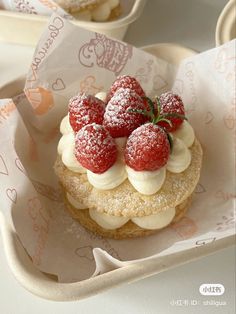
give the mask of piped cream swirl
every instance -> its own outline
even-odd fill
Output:
[[[75,144],[75,138],[73,130],[71,127],[69,120],[69,115],[66,115],[61,122],[60,127],[60,131],[62,134],[62,136],[58,144],[57,149],[59,155],[61,155],[62,161],[63,163],[69,170],[80,173],[86,173],[86,169],[83,167],[81,165],[76,158],[74,154]]]
[[[173,147],[166,166],[167,170],[173,173],[180,173],[187,169],[190,164],[191,160],[191,153],[183,141],[177,138],[173,138]]]
[[[99,225],[105,229],[108,229],[113,230],[121,227],[130,220],[126,217],[122,217],[112,216],[105,213],[100,213],[93,209],[89,209],[89,213],[91,218]]]
[[[166,174],[166,170],[164,166],[160,169],[155,171],[136,171],[130,167],[126,166],[126,170],[128,174],[128,178],[130,182],[136,190],[142,194],[149,195],[155,194],[155,193],[159,191],[163,184],[165,180]]]
[[[66,193],[66,196],[69,203],[74,207],[79,210],[83,210],[88,208],[88,207],[84,205],[80,202],[78,201],[68,193]]]
[[[118,186],[124,181],[126,180],[127,176],[127,174],[125,170],[124,164],[118,160],[118,161],[115,162],[115,164],[102,174],[97,174],[87,170],[87,177],[89,182],[96,188],[102,190],[109,190],[114,188]]]
[[[133,223],[144,229],[153,230],[160,229],[165,227],[170,224],[173,219],[175,216],[176,211],[174,207],[173,208],[169,208],[166,210],[162,212],[155,214],[147,216],[141,217],[136,217],[131,219]]]
[[[189,123],[188,121],[184,120],[180,127],[174,132],[170,133],[175,137],[176,137],[184,142],[187,147],[191,147],[194,141],[195,137],[194,131],[192,127]]]
[[[170,224],[174,217],[176,212],[174,206],[173,208],[169,208],[162,212],[155,214],[147,216],[139,217],[132,217],[132,218],[121,216],[114,216],[104,213],[100,213],[94,209],[89,209],[89,214],[92,219],[100,226],[105,229],[109,230],[113,230],[121,227],[127,223],[130,220],[135,224],[143,229],[154,230],[160,229],[165,227]],[[76,200],[67,192],[67,199],[72,206],[79,210],[83,210],[88,208]]]
[[[70,124],[69,119],[69,114],[67,114],[62,120],[60,126],[60,133],[64,135],[64,134],[73,133],[73,130]]]
[[[109,190],[118,186],[128,178],[133,187],[140,193],[146,195],[152,195],[158,192],[164,183],[166,175],[166,169],[171,172],[176,173],[180,173],[187,169],[191,162],[191,153],[188,148],[193,144],[195,136],[194,131],[190,124],[185,120],[176,131],[171,133],[173,140],[173,148],[166,165],[160,169],[155,171],[137,171],[125,165],[123,155],[127,139],[128,138],[119,138],[115,139],[118,151],[118,158],[115,164],[105,172],[101,174],[96,174],[82,167],[74,155],[74,133],[70,125],[69,118],[69,114],[63,118],[60,126],[60,130],[63,135],[58,144],[58,152],[62,157],[62,161],[67,168],[75,172],[82,173],[87,173],[88,180],[94,187],[103,190]],[[106,98],[106,93],[102,92],[95,96],[102,99]]]

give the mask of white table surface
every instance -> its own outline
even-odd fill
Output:
[[[58,303],[41,299],[31,294],[22,288],[14,278],[9,269],[2,249],[0,249],[0,314],[25,314],[32,313],[37,314],[41,313],[50,314],[74,313],[78,314],[109,313],[135,314],[202,313],[207,313],[231,314],[235,313],[235,248],[228,248],[202,259],[173,269],[129,285],[125,285],[93,297],[77,302]],[[215,47],[215,28],[217,19],[227,0],[149,0],[141,17],[129,29],[125,39],[128,42],[137,46],[141,46],[159,42],[175,42],[200,51]],[[0,86],[12,79],[26,72],[33,54],[33,48],[4,43],[0,43]],[[219,297],[204,297],[200,295],[198,290],[201,283],[222,283],[226,289],[224,295]],[[198,305],[183,305],[186,301]],[[210,301],[211,305],[204,305],[205,301]],[[174,301],[181,305],[173,305]],[[223,304],[217,306],[217,301]],[[0,247],[3,246],[0,238]]]

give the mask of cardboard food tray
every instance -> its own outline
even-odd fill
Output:
[[[0,210],[0,227],[7,260],[10,268],[14,275],[21,285],[31,292],[41,297],[52,300],[63,301],[68,301],[77,300],[88,297],[121,284],[132,282],[165,271],[169,269],[213,253],[219,250],[230,246],[234,244],[234,236],[229,236],[223,239],[211,242],[212,243],[203,242],[197,247],[191,248],[184,252],[175,253],[170,256],[156,257],[149,260],[137,262],[126,266],[79,282],[69,283],[59,283],[53,276],[40,272],[33,264],[31,259],[24,249],[17,235],[7,223],[5,218]],[[193,55],[195,52],[189,49],[173,44],[158,44],[142,48],[146,51],[166,60],[171,63],[177,64],[184,58]],[[24,77],[9,83],[0,89],[0,98],[8,97],[12,97],[22,92],[24,85]]]
[[[18,12],[13,12],[4,10],[0,10],[0,41],[22,44],[31,45],[36,45],[40,36],[48,21],[49,17],[31,14],[27,14]],[[128,28],[128,26],[140,16],[142,12],[146,2],[146,0],[128,0],[130,1],[121,0],[122,14],[119,18],[113,21],[109,22],[94,22],[80,21],[76,20],[72,22],[75,25],[97,32],[102,33],[110,37],[113,37],[119,39],[123,39]]]
[[[216,29],[215,38],[216,42],[216,46],[219,46],[235,38],[236,38],[236,4],[235,0],[230,0],[226,5],[222,11],[218,19]]]

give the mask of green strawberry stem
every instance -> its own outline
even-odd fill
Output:
[[[170,146],[170,150],[172,153],[173,147],[173,140],[171,136],[168,132],[166,132],[167,136]]]
[[[162,121],[168,123],[172,128],[172,122],[167,118],[176,117],[174,118],[179,118],[184,120],[188,119],[183,115],[176,113],[165,113],[161,114],[161,105],[159,97],[155,96],[155,101],[152,101],[149,97],[145,96],[141,98],[145,100],[146,100],[149,106],[150,110],[151,111],[146,110],[136,109],[128,109],[129,112],[137,113],[142,114],[150,119],[150,123],[157,124]],[[171,152],[172,152],[173,144],[173,140],[170,134],[164,129],[165,133],[166,132],[170,147]]]

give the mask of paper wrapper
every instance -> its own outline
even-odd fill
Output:
[[[207,244],[235,233],[234,194],[235,162],[234,158],[235,144],[235,70],[234,41],[214,49],[184,60],[177,69],[164,61],[122,42],[75,27],[55,14],[51,19],[37,46],[26,81],[25,90],[28,99],[22,94],[11,100],[2,100],[0,104],[0,183],[1,208],[18,235],[23,245],[37,267],[42,271],[56,275],[60,282],[72,282],[81,280],[139,260],[172,254],[180,251],[187,256],[185,250]],[[122,74],[130,74],[138,79],[149,96],[155,95],[171,89],[182,97],[186,106],[188,117],[203,147],[204,155],[201,178],[195,192],[192,207],[182,220],[150,237],[119,241],[102,238],[87,231],[71,218],[64,208],[61,191],[53,170],[59,136],[59,126],[61,119],[67,112],[68,99],[82,90],[93,94],[108,88],[117,76]]]
[[[65,18],[69,19],[73,19],[73,16],[68,13],[61,8],[57,3],[52,0],[0,0],[0,8],[11,11],[36,15],[46,15],[50,16],[52,13],[56,13],[62,17]]]

